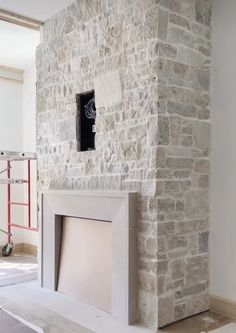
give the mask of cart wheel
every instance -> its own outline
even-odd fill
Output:
[[[13,250],[13,244],[11,243],[6,244],[4,247],[3,245],[2,251],[2,255],[5,257],[7,257],[11,255]]]

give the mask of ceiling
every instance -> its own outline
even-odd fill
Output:
[[[39,31],[29,29],[12,24],[6,22],[0,21],[0,38],[1,42],[0,55],[0,65],[6,66],[13,67],[25,70],[31,65],[35,58],[35,51],[40,42],[40,35]]]
[[[50,18],[64,8],[74,2],[74,0],[0,0],[0,9],[3,9],[9,11],[31,18],[41,21],[45,21]]]

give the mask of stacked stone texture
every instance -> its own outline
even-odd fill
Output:
[[[48,188],[59,189],[130,190],[138,192],[139,309],[140,321],[150,327],[155,328],[207,309],[208,305],[208,231],[209,147],[210,130],[209,113],[210,57],[211,53],[210,28],[211,2],[206,0],[79,0],[46,22],[43,31],[43,41],[37,51],[37,135],[39,192]],[[108,103],[97,107],[96,131],[96,151],[78,152],[75,125],[76,105],[75,94],[93,90],[97,81],[106,79],[109,73],[119,73],[122,97],[121,101],[114,103],[106,96]]]
[[[158,321],[161,326],[208,309],[208,244],[209,228],[208,224],[209,210],[209,169],[210,135],[209,107],[210,101],[210,79],[211,33],[210,29],[211,11],[211,2],[207,0],[160,0],[158,19],[158,43],[159,61],[158,70],[159,86],[158,91],[159,101],[157,165],[157,185],[160,190],[157,197],[158,217],[158,261],[157,265],[158,283]]]

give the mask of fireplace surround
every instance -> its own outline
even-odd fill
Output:
[[[62,221],[64,216],[77,217],[85,219],[108,221],[112,223],[112,286],[111,315],[127,324],[134,324],[137,320],[137,277],[136,222],[136,193],[132,192],[108,192],[61,190],[50,190],[41,194],[41,243],[40,278],[42,287],[53,291],[57,291],[60,259],[60,252],[62,233]]]
[[[155,329],[208,309],[209,272],[208,268],[210,149],[211,128],[210,113],[211,19],[211,0],[177,0],[173,1],[135,0],[128,1],[79,0],[43,24],[41,45],[37,48],[37,129],[38,185],[39,192],[49,188],[114,191],[125,190],[138,192],[138,274],[139,320],[144,326]],[[75,95],[95,90],[96,108],[96,150],[77,152],[75,118],[77,109]]]

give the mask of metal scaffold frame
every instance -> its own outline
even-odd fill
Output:
[[[6,161],[7,167],[0,172],[0,174],[7,173],[7,179],[0,179],[0,184],[7,184],[7,214],[8,230],[6,231],[0,228],[0,231],[8,235],[8,242],[3,248],[1,253],[5,256],[9,256],[12,252],[13,248],[12,233],[12,228],[17,228],[30,231],[38,232],[38,226],[36,227],[32,226],[31,219],[31,161],[37,159],[36,154],[34,153],[26,153],[14,152],[0,151],[0,160]],[[12,206],[16,206],[27,207],[28,217],[27,221],[27,225],[21,225],[16,223],[12,223]],[[16,179],[11,177],[12,161],[27,161],[27,178]],[[14,184],[27,184],[27,201],[20,202],[16,202],[12,201],[11,192],[12,194],[12,190],[11,186]]]

